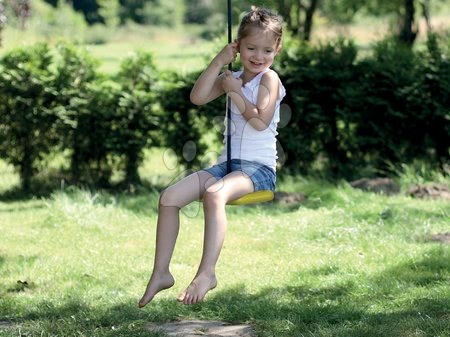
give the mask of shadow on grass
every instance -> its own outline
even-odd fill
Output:
[[[219,320],[235,323],[253,323],[259,337],[281,337],[322,336],[349,337],[448,336],[450,332],[448,321],[450,317],[449,275],[450,265],[449,252],[441,247],[430,249],[422,259],[400,264],[373,276],[350,275],[335,283],[320,282],[321,277],[329,276],[332,269],[336,274],[341,272],[339,268],[314,269],[303,273],[315,276],[317,281],[307,285],[300,281],[278,287],[266,287],[255,293],[249,292],[244,284],[219,291],[214,291],[205,302],[192,306],[185,306],[173,300],[156,300],[144,309],[137,309],[135,300],[112,306],[87,304],[80,295],[67,295],[68,300],[63,302],[50,300],[33,306],[17,307],[12,297],[5,301],[0,301],[0,320],[11,319],[6,313],[16,313],[15,326],[3,330],[5,336],[16,336],[19,329],[23,336],[117,336],[132,337],[141,336],[160,337],[161,333],[151,333],[146,329],[147,322],[163,322],[185,319]]]
[[[62,193],[66,193],[69,195],[75,195],[79,192],[87,192],[94,195],[97,203],[109,204],[113,198],[116,206],[139,215],[153,215],[157,213],[159,196],[166,186],[160,185],[154,185],[148,182],[144,181],[139,185],[128,186],[123,184],[119,184],[102,187],[86,185],[73,185],[63,184],[57,179],[51,179],[47,177],[46,179],[34,179],[29,190],[25,191],[17,185],[6,191],[0,191],[0,202],[6,203],[24,202],[39,199],[51,199],[55,194]],[[300,204],[286,205],[276,202],[267,202],[261,203],[227,207],[227,212],[231,214],[238,214],[259,213],[263,211],[273,215],[290,212],[297,210]],[[28,210],[41,208],[45,205],[28,205],[16,206],[8,208],[3,207],[0,212],[12,212],[20,210]],[[202,206],[192,204],[192,209],[187,208],[182,211],[190,217],[198,214]]]
[[[90,185],[63,184],[58,180],[47,179],[34,179],[29,190],[24,190],[19,186],[15,186],[5,191],[0,191],[0,202],[6,203],[24,202],[43,198],[48,199],[59,193],[75,194],[79,192],[87,192],[96,195],[96,200],[101,203],[109,203],[112,198],[117,201],[117,206],[131,211],[137,213],[154,213],[157,209],[157,203],[150,204],[149,209],[149,199],[159,194],[162,187],[143,182],[139,185],[133,186],[128,186],[121,184],[111,185],[102,187]],[[28,205],[16,206],[9,208],[3,207],[0,212],[11,212],[24,209],[28,210],[33,209],[43,208],[43,205]]]

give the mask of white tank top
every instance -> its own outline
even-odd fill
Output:
[[[277,152],[276,147],[277,125],[280,119],[280,104],[286,93],[280,80],[278,97],[276,103],[276,108],[272,119],[269,125],[265,130],[259,131],[253,128],[242,115],[236,105],[231,100],[232,123],[231,132],[231,158],[253,161],[270,167],[276,171]],[[271,69],[267,68],[252,79],[241,88],[243,95],[255,106],[262,76]],[[218,160],[219,163],[227,161],[226,146],[225,146]],[[238,79],[241,75],[242,71],[233,72],[233,76]],[[227,138],[227,127],[224,133],[224,144],[226,144]]]

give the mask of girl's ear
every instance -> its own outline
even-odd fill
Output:
[[[237,50],[239,54],[240,46],[240,41],[237,39],[236,38],[234,42],[237,44]]]
[[[277,48],[276,53],[277,55],[282,49],[282,45],[280,42]]]

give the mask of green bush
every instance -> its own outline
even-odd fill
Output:
[[[28,191],[31,179],[36,170],[38,162],[53,149],[58,137],[55,127],[57,118],[54,112],[57,93],[55,86],[55,74],[51,69],[53,59],[49,48],[43,44],[38,44],[33,47],[12,50],[2,57],[0,61],[0,115],[2,116],[0,124],[0,156],[15,167],[19,172],[23,189]]]
[[[443,51],[438,49],[436,37],[430,37],[427,52],[415,52],[390,40],[383,41],[376,46],[373,55],[360,62],[358,66],[360,75],[358,99],[353,99],[348,106],[352,110],[357,112],[355,122],[356,127],[354,139],[360,152],[366,155],[366,164],[370,164],[380,171],[390,171],[391,167],[404,163],[408,164],[413,162],[417,159],[424,160],[438,166],[443,163],[448,156],[449,142],[449,76],[448,63],[445,59]]]
[[[357,58],[357,50],[351,42],[342,40],[334,41],[318,46],[304,44],[286,49],[277,64],[277,68],[287,89],[288,95],[285,101],[293,111],[292,120],[288,127],[280,130],[280,138],[287,156],[286,168],[302,172],[310,172],[318,168],[328,176],[351,179],[364,175],[384,175],[396,173],[394,167],[420,160],[428,161],[438,167],[448,161],[450,142],[449,110],[450,72],[448,51],[438,37],[431,35],[425,52],[417,52],[399,45],[389,38],[374,45],[373,54],[362,58]]]
[[[159,96],[160,87],[158,74],[153,62],[151,54],[139,52],[134,55],[129,57],[122,62],[119,73],[113,77],[114,82],[119,83],[120,88],[114,100],[112,128],[111,152],[123,159],[125,174],[125,180],[128,184],[139,183],[138,167],[142,163],[143,157],[143,151],[146,146],[160,145],[158,139],[161,133],[161,125],[162,113],[157,107],[157,100]]]
[[[414,155],[411,151],[410,146],[412,139],[410,134],[421,131],[417,128],[418,118],[417,112],[408,110],[406,102],[409,95],[407,88],[414,83],[417,76],[416,66],[420,61],[410,49],[397,43],[393,40],[385,40],[375,46],[373,55],[359,62],[358,67],[359,78],[354,93],[348,103],[348,110],[354,112],[354,121],[355,125],[354,136],[355,145],[358,151],[358,156],[364,163],[372,165],[375,169],[382,172],[388,169],[390,165],[411,159]]]
[[[160,100],[161,107],[166,112],[164,121],[165,129],[163,139],[163,145],[171,149],[177,154],[178,162],[189,169],[194,168],[199,168],[208,148],[203,136],[208,133],[213,125],[213,120],[215,116],[224,114],[224,100],[218,99],[204,106],[196,106],[191,103],[189,98],[191,90],[196,80],[200,73],[196,72],[185,75],[171,72],[164,73],[164,87],[161,93]],[[194,142],[196,146],[195,153],[187,155],[183,150],[187,142]]]
[[[342,175],[344,168],[351,165],[348,153],[352,151],[351,120],[345,110],[348,91],[355,80],[355,62],[357,55],[356,47],[350,42],[343,39],[314,47],[304,43],[292,47],[282,54],[277,67],[287,91],[287,96],[284,102],[289,105],[293,112],[291,121],[288,127],[280,130],[279,138],[287,155],[286,167],[303,172],[311,170],[317,159],[321,157],[321,166],[328,172],[336,176]]]
[[[412,88],[413,91],[408,100],[408,109],[413,109],[409,106],[417,107],[418,112],[422,110],[420,127],[423,128],[423,140],[422,144],[415,143],[415,148],[422,150],[421,156],[430,161],[434,162],[438,162],[442,165],[448,163],[450,146],[450,44],[448,44],[448,37],[439,38],[437,35],[432,34],[428,36],[427,46],[427,50],[418,56],[424,60],[420,65],[418,70],[419,74],[418,81],[422,90],[418,91],[416,88]]]
[[[99,106],[105,109],[109,106],[107,100],[110,94],[110,90],[105,89],[98,83],[99,77],[96,71],[98,62],[82,49],[69,44],[61,44],[57,47],[58,55],[55,65],[58,73],[55,79],[55,86],[58,92],[56,110],[58,118],[59,150],[69,150],[71,179],[75,181],[99,181],[104,174],[100,173],[108,151],[100,141],[108,134],[103,130],[109,126],[100,123],[103,110],[98,109]],[[97,104],[92,103],[100,99],[103,101]]]
[[[64,141],[63,148],[70,149],[72,178],[76,181],[104,186],[110,185],[111,176],[114,171],[121,170],[125,171],[124,180],[127,184],[139,183],[138,168],[142,160],[144,147],[154,144],[156,138],[150,133],[159,129],[160,116],[155,113],[158,83],[158,77],[150,54],[138,52],[123,61],[119,72],[109,78],[98,75],[95,71],[95,61],[74,47],[65,50],[65,56],[59,68],[60,98],[60,133]]]
[[[168,147],[177,154],[178,162],[188,169],[210,164],[206,151],[211,143],[219,143],[222,138],[218,123],[223,120],[225,101],[223,97],[203,106],[194,106],[189,99],[190,91],[199,73],[182,74],[156,71],[151,54],[139,52],[124,60],[117,74],[109,76],[98,73],[98,62],[82,48],[67,44],[60,44],[52,50],[45,43],[10,51],[0,59],[0,155],[20,173],[22,188],[29,189],[31,179],[48,156],[57,152],[68,154],[70,161],[70,179],[75,182],[105,186],[111,184],[112,173],[123,172],[123,182],[127,184],[139,183],[138,167],[142,164],[144,148],[153,147]],[[450,78],[449,47],[441,37],[430,35],[426,50],[418,52],[399,46],[391,40],[380,41],[369,56],[358,58],[357,49],[351,41],[339,40],[315,46],[305,44],[288,46],[277,61],[276,68],[288,92],[285,101],[292,111],[291,123],[280,129],[280,140],[287,159],[285,169],[308,173],[318,170],[330,177],[351,179],[368,174],[395,174],[397,167],[423,160],[433,167],[443,167],[448,161],[450,142]]]

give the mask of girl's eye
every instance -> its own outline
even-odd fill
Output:
[[[248,47],[248,50],[254,50],[254,48],[252,47]]]

